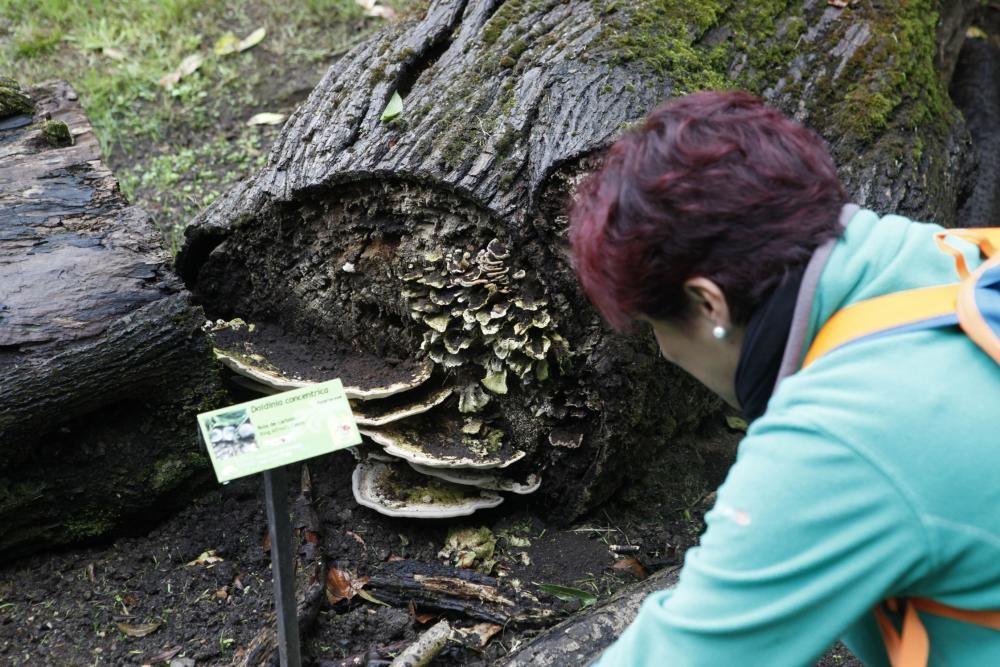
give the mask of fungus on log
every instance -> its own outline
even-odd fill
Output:
[[[840,10],[826,2],[596,2],[592,0],[436,0],[423,20],[395,24],[361,44],[330,69],[308,100],[290,117],[263,170],[221,197],[188,225],[176,268],[212,316],[278,327],[288,349],[315,341],[383,359],[430,360],[437,380],[455,394],[418,421],[403,420],[395,431],[425,441],[455,440],[473,421],[502,435],[503,446],[526,453],[511,476],[541,475],[544,504],[555,517],[569,520],[606,498],[630,471],[639,474],[651,448],[664,447],[683,426],[697,422],[717,402],[660,359],[651,338],[614,336],[598,319],[577,288],[565,242],[565,207],[570,191],[619,132],[667,97],[707,87],[740,86],[756,92],[827,137],[855,202],[949,224],[955,220],[956,196],[969,176],[967,132],[946,91],[958,48],[976,3],[923,0],[859,3]],[[696,457],[677,451],[677,482],[698,476]],[[383,113],[397,92],[403,107]]]
[[[0,116],[0,157],[0,474],[0,559],[104,533],[134,518],[148,522],[151,512],[178,507],[196,489],[195,480],[209,481],[209,468],[194,427],[194,414],[225,400],[209,347],[199,330],[205,318],[170,270],[158,231],[144,211],[127,205],[112,174],[101,161],[98,143],[70,85],[55,82],[17,96],[15,85],[0,81]]]

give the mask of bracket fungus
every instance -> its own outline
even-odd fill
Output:
[[[359,462],[352,476],[352,490],[358,503],[388,516],[418,518],[445,518],[469,515],[480,509],[495,507],[503,502],[503,496],[474,487],[452,484],[416,473],[403,463],[386,463],[378,461]]]
[[[495,492],[526,494],[536,491],[542,482],[536,470],[503,474],[499,471],[525,458],[530,447],[518,446],[517,427],[508,412],[512,406],[527,404],[527,414],[549,414],[553,408],[546,393],[553,367],[561,370],[570,357],[568,342],[558,333],[543,284],[531,268],[514,266],[507,244],[495,237],[482,245],[413,248],[386,276],[395,283],[403,313],[414,347],[410,361],[391,360],[346,347],[333,339],[301,338],[274,324],[249,324],[240,319],[206,323],[221,363],[233,372],[232,381],[260,393],[273,393],[340,376],[362,434],[378,447],[378,456],[366,455],[354,472],[354,494],[359,503],[387,515],[417,517],[457,516],[500,503],[504,497]],[[401,491],[404,482],[416,489],[436,491],[417,494]]]
[[[429,361],[387,361],[374,355],[340,350],[333,344],[322,346],[327,358],[320,364],[315,363],[318,346],[301,343],[275,327],[249,324],[238,318],[227,322],[220,320],[206,323],[205,328],[213,339],[216,357],[222,364],[244,380],[241,385],[253,387],[247,380],[259,386],[255,388],[262,394],[299,388],[338,377],[342,379],[346,396],[350,399],[366,401],[385,398],[417,388],[429,380],[433,371],[433,363]]]

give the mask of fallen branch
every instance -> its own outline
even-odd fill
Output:
[[[393,660],[390,667],[424,667],[442,651],[451,635],[452,630],[447,620],[441,620],[424,633],[421,637],[409,646]]]
[[[457,568],[437,563],[426,563],[410,560],[400,560],[387,563],[371,575],[366,590],[379,600],[396,607],[406,608],[411,604],[417,609],[436,612],[450,612],[504,626],[508,625],[537,627],[551,624],[559,619],[559,612],[546,607],[528,592],[503,589],[496,578],[483,575],[471,570]]]

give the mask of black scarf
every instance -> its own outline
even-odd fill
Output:
[[[763,301],[751,317],[744,334],[735,379],[736,396],[746,420],[751,423],[765,412],[769,399],[774,390],[792,323],[799,289],[806,267],[800,267],[785,274],[782,280]]]

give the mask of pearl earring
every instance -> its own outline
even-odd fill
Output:
[[[714,338],[720,340],[724,339],[727,335],[727,331],[724,327],[720,325],[716,325],[712,330],[712,334]]]

